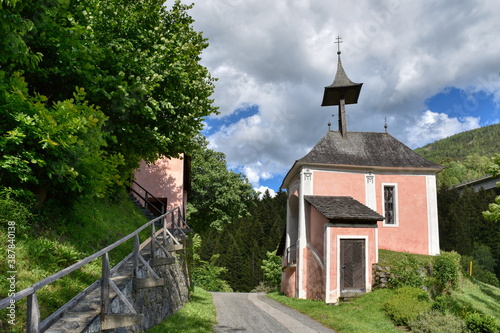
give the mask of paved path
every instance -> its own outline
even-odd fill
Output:
[[[242,332],[249,333],[253,332],[258,333],[272,332],[273,333],[334,333],[334,332],[308,317],[269,298],[264,293],[212,293],[217,315],[218,324],[215,326],[214,333],[237,333]]]

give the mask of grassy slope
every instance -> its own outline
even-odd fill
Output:
[[[479,312],[494,317],[496,320],[498,325],[500,326],[500,289],[473,279],[463,278],[459,290],[452,292],[453,304],[453,311],[459,315],[468,312]]]
[[[203,289],[195,287],[190,296],[190,302],[173,315],[147,332],[152,333],[173,332],[182,333],[209,333],[213,332],[213,328],[216,324],[216,313],[211,294]]]
[[[121,193],[112,200],[80,199],[69,207],[54,206],[46,208],[45,212],[35,217],[30,227],[26,232],[16,235],[17,292],[94,253],[104,247],[111,244],[144,224],[147,220],[130,201],[125,193]],[[37,293],[42,319],[46,318],[50,314],[100,277],[101,269],[100,258],[74,273],[41,289]],[[16,303],[16,327],[6,324],[6,309],[0,311],[0,331],[23,332],[26,318],[26,299]],[[133,242],[129,241],[110,253],[110,260],[113,265],[117,263],[133,250]],[[0,279],[0,298],[6,297],[8,286],[5,279]],[[0,253],[0,263],[5,264],[6,253],[4,248]],[[5,240],[5,231],[2,225],[0,229],[0,238]]]

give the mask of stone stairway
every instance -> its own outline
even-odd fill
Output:
[[[149,209],[145,208],[133,193],[129,193],[129,197],[133,204],[140,209],[143,214],[148,220],[149,221],[157,217],[157,216],[152,213]]]
[[[117,265],[111,274],[111,279],[130,304],[136,311],[138,315],[132,315],[129,308],[114,290],[110,289],[110,313],[108,322],[103,326],[116,327],[105,331],[109,332],[142,332],[156,325],[183,306],[188,300],[188,280],[184,255],[175,252],[185,249],[183,245],[176,244],[169,238],[165,241],[160,234],[159,242],[165,244],[166,254],[159,247],[155,247],[155,258],[151,258],[151,242],[140,250],[140,254],[149,265],[144,264],[134,277],[134,271],[133,254],[130,255]],[[100,314],[101,306],[101,289],[99,284],[95,284],[88,288],[94,288],[70,309],[53,325],[44,332],[53,333],[89,333],[100,332],[103,325]]]

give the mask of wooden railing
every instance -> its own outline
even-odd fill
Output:
[[[128,189],[144,201],[144,208],[151,210],[156,215],[162,215],[164,214],[166,210],[166,206],[164,202],[163,202],[148,191],[142,186],[134,180],[132,180],[132,186]],[[144,193],[144,195],[137,191],[133,188],[133,184],[139,187]],[[159,204],[160,208],[156,207],[155,204]],[[154,201],[149,200],[152,198]]]
[[[165,264],[170,259],[168,252],[179,249],[183,247],[172,233],[187,236],[181,226],[188,227],[182,216],[181,207],[177,207],[150,221],[130,234],[86,258],[58,272],[7,298],[0,300],[0,310],[22,299],[27,298],[27,333],[40,333],[46,331],[70,309],[91,292],[101,286],[101,322],[103,329],[109,329],[121,326],[114,326],[112,316],[108,311],[108,306],[110,302],[110,289],[112,289],[131,311],[130,322],[134,322],[134,316],[139,316],[111,279],[111,275],[122,265],[132,257],[134,265],[134,284],[140,287],[160,285],[159,278],[139,252],[151,242],[150,261],[153,266]],[[99,257],[102,257],[102,273],[101,278],[44,320],[41,322],[39,306],[37,296],[37,291],[55,281],[81,268]],[[112,269],[109,264],[109,252],[134,237],[134,251]],[[140,264],[147,269],[149,279],[136,279]],[[150,237],[139,245],[139,233],[150,227]],[[159,247],[168,257],[156,257],[155,251]],[[163,221],[163,227],[156,232],[154,224],[158,221]],[[171,238],[174,244],[166,245],[167,236]],[[169,214],[171,218],[170,224],[166,221]],[[161,234],[164,244],[158,238]]]

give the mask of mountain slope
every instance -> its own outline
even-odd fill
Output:
[[[456,134],[447,138],[442,139],[415,150],[418,154],[431,161],[440,164],[452,161],[464,161],[469,155],[491,156],[496,153],[500,153],[500,123],[464,132]]]

